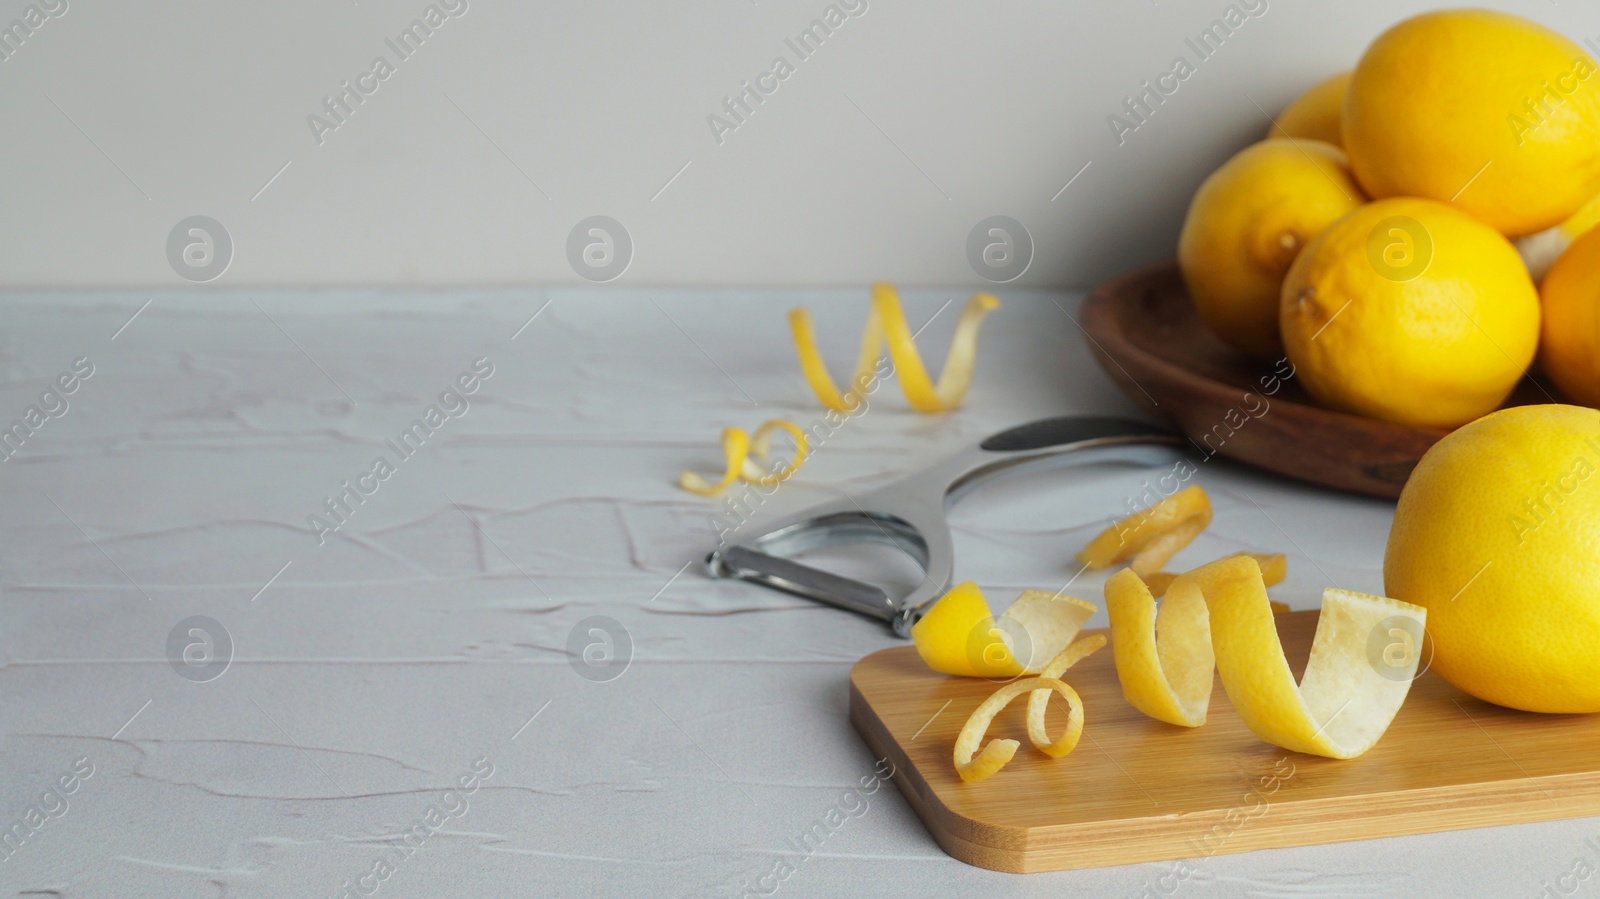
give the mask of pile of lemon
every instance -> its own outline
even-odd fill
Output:
[[[1238,153],[1205,181],[1192,201],[1179,241],[1179,264],[1202,322],[1220,338],[1253,359],[1272,360],[1287,354],[1308,394],[1328,408],[1407,425],[1455,428],[1500,407],[1538,355],[1545,374],[1574,401],[1600,406],[1600,205],[1600,67],[1579,45],[1531,21],[1488,10],[1444,10],[1416,16],[1391,27],[1369,46],[1354,70],[1317,85],[1279,115],[1268,138]]]

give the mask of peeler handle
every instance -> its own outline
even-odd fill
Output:
[[[715,577],[737,577],[882,620],[893,625],[899,609],[894,601],[878,586],[818,569],[790,559],[773,555],[751,547],[735,546],[710,554],[705,561]]]

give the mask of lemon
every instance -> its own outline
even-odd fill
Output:
[[[1546,374],[1571,398],[1585,405],[1600,407],[1600,317],[1600,229],[1587,231],[1558,259],[1541,286],[1543,313],[1541,359]]]
[[[1372,197],[1415,196],[1450,202],[1508,235],[1522,236],[1560,224],[1600,190],[1600,68],[1577,44],[1537,24],[1512,15],[1484,10],[1448,10],[1424,13],[1393,26],[1369,46],[1354,71],[1343,109],[1343,144],[1357,178]]]
[[[1594,551],[1600,543],[1600,411],[1565,405],[1511,407],[1485,417],[1446,436],[1423,457],[1401,493],[1383,564],[1385,585],[1389,595],[1427,608],[1427,628],[1434,646],[1432,669],[1457,687],[1485,701],[1535,712],[1570,713],[1600,711],[1600,554]]]
[[[1245,148],[1207,178],[1193,197],[1179,240],[1178,260],[1202,323],[1222,340],[1250,357],[1271,361],[1281,355],[1277,323],[1277,300],[1284,275],[1301,249],[1324,227],[1366,199],[1347,169],[1344,154],[1335,146],[1315,141],[1266,140]]]
[[[1307,392],[1326,407],[1393,422],[1419,426],[1455,427],[1493,410],[1505,399],[1534,357],[1539,334],[1539,304],[1536,290],[1513,245],[1494,229],[1445,204],[1414,198],[1396,198],[1366,204],[1330,226],[1303,251],[1288,274],[1281,294],[1281,327],[1286,352]]]
[[[1345,95],[1352,73],[1347,71],[1326,79],[1310,88],[1281,112],[1269,131],[1267,137],[1319,140],[1336,146],[1342,146],[1342,109]]]

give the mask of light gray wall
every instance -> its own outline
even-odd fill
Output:
[[[1263,0],[1209,60],[1184,43],[1230,7],[1224,0],[1002,0],[998,2],[871,0],[803,61],[785,41],[827,10],[827,0],[703,0],[692,5],[613,0],[568,3],[450,0],[466,6],[404,60],[385,42],[428,8],[427,0],[0,0],[0,22],[64,4],[0,63],[0,285],[186,285],[168,256],[168,235],[186,216],[212,216],[232,236],[233,257],[214,285],[583,283],[568,260],[568,234],[587,216],[608,215],[625,226],[634,248],[622,284],[846,285],[886,278],[913,284],[981,284],[965,248],[976,223],[997,214],[1020,221],[1036,249],[1017,286],[1086,285],[1142,262],[1169,257],[1186,200],[1205,173],[1266,129],[1267,117],[1305,86],[1354,62],[1366,42],[1390,23],[1432,4],[1403,0]],[[1120,147],[1106,119],[1182,54],[1197,71]],[[329,95],[369,70],[382,55],[395,70],[344,124],[317,137],[307,121]],[[716,138],[707,118],[782,55],[794,68],[745,124]],[[1579,38],[1600,36],[1600,3],[1501,0],[1498,4]]]

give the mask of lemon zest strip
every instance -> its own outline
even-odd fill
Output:
[[[686,491],[703,496],[714,496],[739,479],[765,486],[783,482],[799,470],[810,454],[805,433],[799,426],[786,420],[775,419],[762,423],[753,437],[741,428],[725,428],[721,434],[721,443],[726,462],[725,470],[721,480],[713,483],[696,472],[685,471],[680,474],[679,486]],[[750,459],[752,453],[760,463],[765,463],[770,456],[772,437],[779,430],[789,432],[795,443],[795,453],[791,460],[770,468]]]
[[[1327,588],[1305,672],[1297,685],[1280,642],[1259,563],[1250,555],[1236,555],[1204,565],[1173,580],[1157,617],[1153,597],[1134,571],[1120,571],[1105,584],[1118,675],[1128,702],[1152,718],[1189,726],[1202,725],[1215,669],[1231,702],[1251,731],[1263,740],[1286,749],[1338,759],[1354,758],[1369,750],[1389,727],[1408,694],[1419,661],[1414,651],[1397,666],[1384,659],[1384,671],[1368,656],[1368,635],[1404,622],[1420,644],[1427,610],[1398,600]]]
[[[1192,485],[1145,509],[1122,519],[1093,538],[1075,557],[1089,569],[1102,569],[1131,558],[1129,566],[1142,579],[1156,573],[1174,555],[1190,543],[1212,521],[1212,507],[1208,496],[1199,485]]]
[[[1265,585],[1270,587],[1282,582],[1287,574],[1286,559],[1285,554],[1266,554],[1242,552],[1234,555],[1247,555],[1256,560],[1261,568]],[[1158,598],[1162,597],[1172,582],[1178,578],[1181,574],[1159,570],[1143,578],[1152,595]],[[1281,603],[1273,603],[1275,609],[1281,607],[1281,611],[1288,611],[1288,607]]]
[[[912,641],[923,661],[935,671],[956,676],[1002,678],[1041,674],[1068,647],[1084,625],[1099,611],[1096,605],[1064,594],[1025,589],[1003,614],[994,617],[985,597],[974,582],[959,583],[932,605],[911,630]],[[1025,637],[1025,645],[1013,645],[1019,637]]]
[[[930,379],[901,306],[896,289],[889,283],[876,283],[873,288],[872,303],[864,329],[856,370],[851,382],[850,403],[837,387],[818,349],[811,314],[805,306],[792,309],[788,316],[803,376],[824,406],[835,411],[852,412],[859,406],[861,393],[874,378],[876,362],[885,343],[910,406],[921,413],[945,412],[960,405],[970,386],[976,355],[976,341],[982,320],[1001,303],[991,294],[979,293],[971,297],[960,315],[937,385]]]
[[[977,782],[993,775],[1011,760],[1020,744],[1015,740],[997,738],[978,750],[979,745],[994,717],[1017,696],[1037,690],[1053,690],[1067,701],[1069,708],[1067,724],[1061,736],[1040,749],[1053,757],[1061,757],[1072,751],[1080,739],[1084,721],[1082,701],[1074,689],[1056,678],[1032,677],[1011,683],[999,689],[976,708],[962,728],[956,739],[953,755],[957,773],[964,782]]]
[[[1155,720],[1186,727],[1198,727],[1206,722],[1215,664],[1211,642],[1208,608],[1198,590],[1186,589],[1180,578],[1170,589],[1158,612],[1153,595],[1136,573],[1126,568],[1112,576],[1104,585],[1115,663],[1125,699],[1137,709]]]
[[[696,472],[685,471],[680,474],[679,485],[684,490],[703,496],[712,496],[724,489],[738,478],[749,451],[749,436],[743,429],[731,427],[721,431],[721,444],[727,463],[724,475],[720,481],[713,484]]]
[[[809,455],[808,444],[805,431],[794,423],[786,420],[774,419],[763,423],[752,436],[749,442],[749,451],[759,461],[744,460],[741,467],[741,477],[745,480],[767,487],[785,481],[801,467]],[[777,469],[765,465],[771,451],[772,435],[780,430],[785,431],[794,439],[795,451],[791,460]]]
[[[984,595],[974,582],[968,581],[957,585],[943,596],[912,626],[911,633],[914,646],[922,659],[932,670],[946,674],[970,677],[1014,677],[1025,673],[1022,665],[1014,656],[1009,633],[993,615]]]
[[[1414,624],[1419,640],[1427,619],[1425,608],[1393,599],[1330,588],[1324,591],[1322,607],[1305,672],[1297,686],[1283,651],[1259,569],[1253,558],[1237,557],[1216,561],[1180,578],[1173,588],[1177,590],[1186,579],[1203,593],[1209,611],[1218,672],[1231,702],[1251,731],[1266,742],[1291,750],[1338,759],[1354,758],[1366,752],[1382,737],[1407,696],[1419,661],[1416,652],[1410,653],[1408,663],[1382,673],[1367,655],[1367,636],[1394,618],[1405,619]]]
[[[1039,689],[1030,693],[1026,714],[1027,727],[1030,739],[1034,746],[1052,757],[1062,757],[1075,747],[1077,740],[1076,734],[1069,745],[1060,740],[1051,741],[1045,727],[1045,714],[1051,690]],[[1060,680],[1063,673],[1078,662],[1107,645],[1107,637],[1103,634],[1096,634],[1067,646],[1039,671],[1040,678]],[[1081,733],[1081,719],[1077,726]]]

